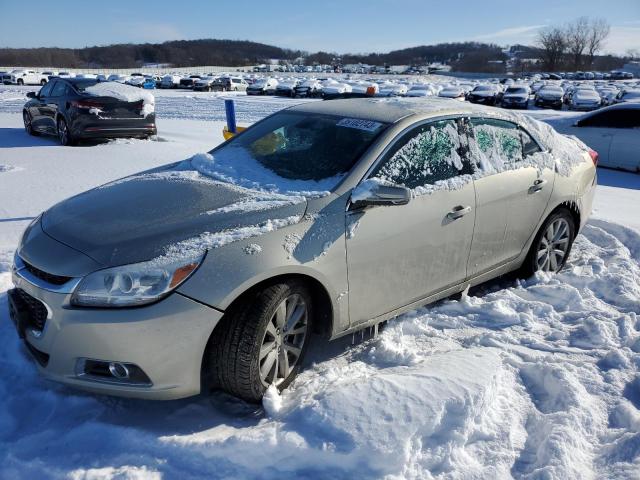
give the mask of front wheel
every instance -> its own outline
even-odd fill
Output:
[[[47,81],[43,79],[42,79],[40,83],[41,87],[42,86],[46,85]]]
[[[528,277],[539,271],[543,271],[557,273],[563,268],[568,258],[575,238],[576,230],[573,217],[568,210],[563,209],[551,214],[540,229],[533,242],[521,270],[523,276]]]
[[[24,83],[23,79],[18,79],[17,81],[17,85],[21,86],[25,84]]]
[[[231,394],[250,402],[259,402],[267,388],[272,385],[281,390],[287,387],[297,375],[309,343],[313,313],[311,296],[305,284],[295,281],[291,281],[270,286],[254,294],[251,300],[236,311],[231,313],[213,334],[208,372],[214,385]]]

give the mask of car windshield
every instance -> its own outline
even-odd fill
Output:
[[[211,152],[211,157],[200,156],[198,161],[191,162],[199,172],[219,180],[248,188],[286,193],[294,193],[314,196],[319,192],[325,193],[332,190],[385,128],[387,124],[379,122],[339,116],[292,112],[280,112],[264,120]]]
[[[473,91],[475,92],[484,91],[490,91],[494,90],[494,87],[486,85],[478,85],[480,86],[476,86]]]
[[[526,94],[527,92],[528,91],[524,88],[516,87],[511,87],[506,90],[507,95],[508,94]]]

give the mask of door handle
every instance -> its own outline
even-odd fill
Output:
[[[542,190],[546,184],[548,180],[540,179],[536,179],[530,189],[530,193],[534,193]]]
[[[464,207],[461,205],[454,207],[452,211],[451,211],[447,214],[447,218],[454,220],[458,219],[471,212],[471,207],[469,206]]]

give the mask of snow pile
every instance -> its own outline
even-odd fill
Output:
[[[144,89],[139,88],[116,82],[99,82],[86,88],[85,92],[94,96],[101,96],[112,97],[122,101],[131,103],[142,101],[143,105],[141,113],[145,117],[155,111],[155,100],[153,95]],[[100,112],[94,113],[99,114]]]
[[[618,226],[603,222],[588,225],[577,239],[569,265],[560,275],[541,275],[527,281],[500,280],[473,290],[459,301],[450,300],[408,314],[390,323],[377,337],[351,347],[349,338],[327,346],[316,337],[308,356],[309,364],[288,391],[267,393],[262,411],[223,395],[166,403],[132,401],[87,395],[43,380],[37,373],[6,317],[6,295],[0,295],[0,335],[8,340],[0,354],[0,455],[4,477],[142,478],[256,478],[378,478],[399,479],[446,478],[636,478],[640,467],[640,312],[640,235],[628,230],[623,238],[617,236]],[[0,291],[10,287],[8,256],[0,258]]]
[[[191,158],[191,165],[202,174],[223,182],[258,191],[292,196],[315,197],[326,196],[338,183],[343,176],[341,175],[316,181],[312,180],[296,180],[284,178],[257,162],[245,148],[229,146],[224,149],[214,152],[214,154],[202,153],[195,155]]]

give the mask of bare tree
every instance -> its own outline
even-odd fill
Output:
[[[586,17],[581,17],[566,26],[566,31],[567,49],[572,58],[573,68],[578,71],[581,67],[582,61],[582,57],[589,41],[590,27],[589,19]]]
[[[586,48],[588,59],[588,66],[592,67],[595,55],[599,51],[600,51],[604,43],[610,32],[610,26],[604,18],[596,18],[591,21],[589,25],[588,36]]]
[[[537,41],[542,51],[543,61],[544,66],[547,71],[557,71],[560,67],[567,48],[567,41],[565,33],[561,27],[555,26],[550,26],[539,31]]]

